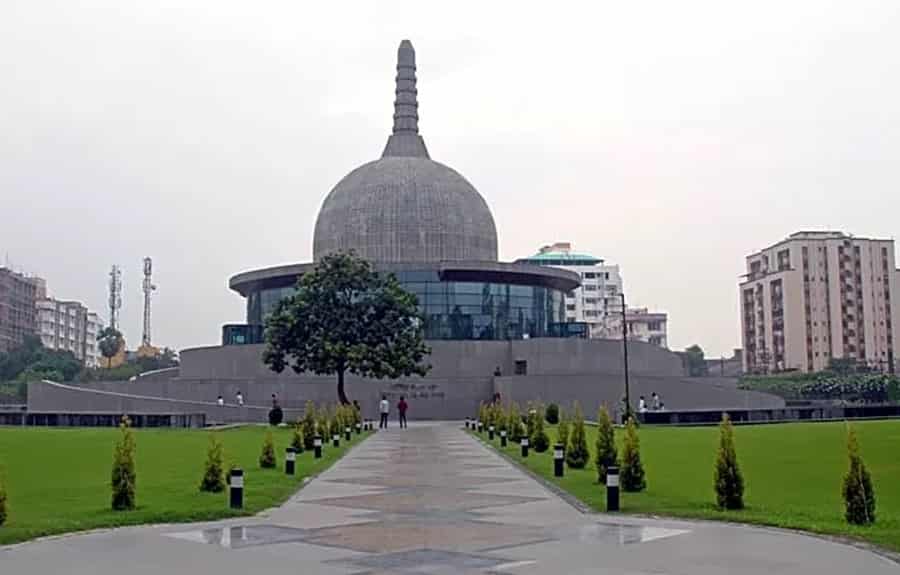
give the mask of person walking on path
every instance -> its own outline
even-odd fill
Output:
[[[388,424],[389,404],[385,394],[383,395],[379,406],[380,414],[380,420],[379,429],[386,429]]]
[[[397,406],[398,407],[400,428],[408,428],[406,413],[408,408],[408,404],[405,399],[402,395]]]
[[[239,406],[243,406],[244,404],[244,399],[241,391],[236,392],[236,401]]]

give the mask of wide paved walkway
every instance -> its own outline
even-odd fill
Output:
[[[619,516],[583,514],[451,424],[424,424],[377,433],[281,507],[259,517],[208,524],[128,528],[43,540],[0,550],[0,573],[45,575],[63,572],[70,575],[285,574],[441,574],[448,573],[688,575],[737,574],[898,574],[898,565],[870,552],[820,539],[786,532],[709,523],[645,520]]]

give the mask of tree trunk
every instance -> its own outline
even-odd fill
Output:
[[[349,405],[350,403],[345,393],[344,386],[344,370],[339,370],[338,373],[338,388],[337,386],[339,400],[342,405]]]

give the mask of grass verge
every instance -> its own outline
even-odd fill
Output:
[[[0,544],[14,543],[42,536],[97,528],[139,524],[202,521],[252,514],[282,503],[300,487],[304,478],[323,471],[368,435],[354,436],[349,444],[342,440],[340,448],[325,447],[322,459],[314,460],[312,452],[305,452],[297,457],[296,476],[284,474],[284,454],[291,441],[290,429],[273,429],[278,465],[276,469],[262,470],[257,463],[267,427],[249,426],[219,431],[136,429],[137,510],[117,513],[110,509],[110,477],[114,444],[120,435],[117,429],[0,428],[0,471],[7,487],[9,517],[0,530]],[[215,433],[224,444],[227,469],[232,464],[243,467],[245,475],[244,510],[234,512],[228,508],[228,493],[203,493],[199,491],[210,433]]]
[[[844,521],[841,482],[847,467],[846,432],[844,423],[788,424],[735,427],[735,440],[739,463],[745,479],[745,509],[741,511],[721,511],[716,508],[713,487],[713,472],[718,440],[718,428],[662,427],[645,426],[639,430],[642,460],[647,474],[648,488],[641,493],[622,493],[621,508],[626,513],[731,521],[767,525],[847,537],[864,541],[895,551],[900,549],[900,421],[867,421],[854,423],[861,444],[863,457],[872,475],[877,502],[876,523],[868,527],[850,526]],[[519,446],[509,445],[504,451],[510,458],[571,494],[594,510],[605,511],[605,488],[599,485],[593,459],[583,471],[566,468],[564,478],[553,478],[552,450],[541,454],[531,453],[527,459],[521,458]],[[586,433],[593,458],[595,454],[596,427],[588,427]],[[624,430],[616,429],[616,438],[621,456]],[[552,442],[556,439],[556,428],[547,428]],[[500,451],[499,438],[491,445]]]

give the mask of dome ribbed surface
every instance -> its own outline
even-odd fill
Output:
[[[353,250],[357,255],[374,262],[432,262],[448,260],[497,261],[497,236],[493,217],[485,201],[468,181],[456,171],[440,163],[421,157],[385,157],[357,168],[340,181],[325,199],[316,223],[313,248],[315,261],[329,253]]]

